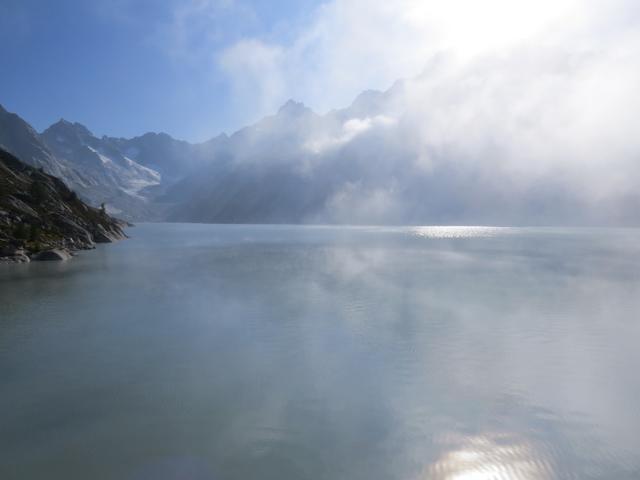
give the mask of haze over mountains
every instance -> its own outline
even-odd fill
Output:
[[[52,125],[40,134],[17,115],[0,108],[0,145],[32,166],[41,167],[47,172],[60,178],[83,198],[95,206],[105,203],[109,211],[126,219],[151,220],[160,218],[156,208],[150,202],[152,189],[169,184],[184,176],[194,164],[197,154],[193,146],[185,142],[176,140],[165,134],[148,134],[132,139],[124,139],[104,137],[98,139],[83,125],[62,120]]]
[[[566,74],[560,57],[543,60],[558,63],[555,89],[569,92],[554,104],[540,107],[540,84],[518,80],[526,77],[526,65],[506,80],[498,78],[506,69],[480,63],[447,83],[452,71],[446,66],[434,65],[413,81],[398,82],[386,92],[370,91],[360,94],[349,107],[319,115],[302,104],[289,100],[278,112],[229,136],[223,134],[201,144],[191,144],[163,134],[150,133],[131,139],[94,136],[85,126],[61,120],[40,134],[19,117],[0,108],[0,145],[26,162],[60,178],[92,205],[106,203],[109,211],[129,220],[157,220],[224,223],[461,224],[551,225],[556,224],[619,225],[639,224],[640,198],[637,188],[636,149],[626,149],[623,156],[603,131],[590,123],[568,124],[559,120],[576,105],[580,91],[571,92],[574,76]],[[512,87],[521,84],[528,87],[522,91]]]

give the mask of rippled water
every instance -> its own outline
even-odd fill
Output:
[[[503,229],[476,227],[363,228],[172,225],[142,225],[130,230],[133,239],[87,253],[65,264],[39,264],[0,267],[0,479],[214,480],[219,479],[459,479],[640,479],[640,231],[628,230]]]

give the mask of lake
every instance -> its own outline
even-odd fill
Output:
[[[48,479],[139,480],[357,479],[640,479],[640,230],[482,228],[478,227],[323,227],[144,224],[128,230],[132,239],[83,253],[69,262],[0,266],[0,478],[4,480]]]

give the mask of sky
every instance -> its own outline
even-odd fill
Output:
[[[607,87],[629,92],[628,80],[635,81],[640,3],[634,0],[450,0],[446,1],[422,0],[206,0],[3,0],[0,4],[0,103],[41,130],[61,117],[84,124],[98,135],[133,136],[149,131],[162,131],[190,141],[205,140],[225,131],[229,133],[278,109],[289,97],[303,102],[320,113],[348,105],[364,89],[387,89],[398,79],[415,77],[443,62],[459,67],[450,71],[477,71],[477,64],[496,64],[496,69],[484,69],[496,81],[496,77],[510,78],[518,68],[528,71],[537,83],[557,70],[547,53],[552,52],[569,65],[591,56],[599,58],[597,73],[609,77]],[[586,71],[581,71],[578,83],[599,81]],[[503,85],[502,91],[523,86],[521,81]],[[448,81],[460,80],[453,73]]]
[[[314,0],[289,0],[238,2],[231,0],[55,0],[1,0],[0,7],[0,104],[20,115],[40,130],[61,118],[82,123],[98,134],[131,136],[150,131],[165,131],[179,138],[198,140],[209,138],[224,130],[230,131],[258,117],[259,112],[249,108],[240,108],[232,95],[233,85],[217,58],[225,49],[244,38],[257,38],[271,42],[284,42],[321,2]]]

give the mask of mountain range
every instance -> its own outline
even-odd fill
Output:
[[[125,223],[109,216],[106,211],[88,206],[59,179],[44,172],[42,168],[35,168],[26,164],[0,148],[0,262],[29,262],[33,259],[38,260],[64,260],[70,257],[73,251],[95,248],[95,243],[109,243],[126,237],[123,231]]]
[[[0,146],[27,163],[61,179],[89,203],[95,206],[105,204],[109,212],[129,220],[156,220],[161,218],[158,209],[152,205],[153,192],[182,178],[194,167],[198,154],[195,147],[185,142],[173,139],[169,135],[150,133],[130,139],[104,137],[98,138],[83,125],[61,120],[39,133],[19,116],[8,112],[0,106]]]
[[[600,175],[579,162],[550,161],[543,139],[532,136],[536,131],[535,116],[528,127],[516,116],[524,113],[509,106],[517,97],[504,99],[503,119],[480,104],[471,110],[447,103],[447,91],[439,87],[435,94],[426,74],[414,80],[398,82],[386,91],[365,91],[348,107],[319,115],[301,103],[289,100],[276,113],[230,135],[223,134],[197,145],[175,139],[165,133],[150,133],[130,139],[94,136],[84,125],[61,120],[40,133],[15,114],[0,108],[0,146],[29,164],[61,179],[85,201],[97,207],[104,203],[108,211],[126,220],[229,223],[463,224],[637,224],[640,196],[635,189],[615,189],[594,193],[590,186],[595,182],[585,174]],[[498,94],[482,86],[473,91],[481,97]],[[553,155],[564,155],[562,146]]]

